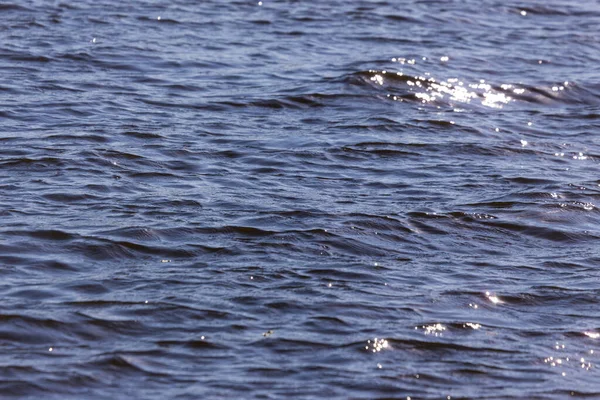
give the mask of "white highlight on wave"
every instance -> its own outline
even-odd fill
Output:
[[[443,100],[464,103],[480,102],[481,105],[492,108],[501,108],[515,99],[511,94],[520,95],[525,93],[526,89],[510,84],[502,84],[495,88],[483,79],[471,83],[455,78],[451,78],[444,80],[438,80],[430,76],[430,72],[422,75],[410,76],[403,71],[398,72],[370,70],[371,76],[370,80],[382,87],[388,76],[407,76],[406,84],[411,92],[423,103],[429,103]],[[416,64],[416,59],[392,58],[391,61],[402,65],[411,66]],[[570,82],[565,82],[560,85],[555,85],[549,88],[552,92],[563,91]],[[444,56],[439,59],[442,64],[449,61],[449,56]],[[395,100],[403,101],[402,97],[391,95],[387,95]]]

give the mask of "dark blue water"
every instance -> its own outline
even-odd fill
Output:
[[[284,1],[68,1],[10,0],[0,7],[0,397],[30,399],[200,399],[204,398],[407,399],[531,399],[600,398],[600,4],[597,0],[569,1]]]

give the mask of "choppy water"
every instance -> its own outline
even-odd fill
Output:
[[[0,398],[131,398],[158,399],[241,398],[555,399],[569,397],[600,398],[600,144],[600,4],[596,1],[312,1],[86,1],[73,2],[28,0],[0,3]]]

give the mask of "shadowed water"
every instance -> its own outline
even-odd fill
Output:
[[[119,398],[170,399],[226,398],[547,399],[600,397],[600,249],[600,148],[597,137],[600,126],[600,8],[596,1],[370,1],[138,1],[133,4],[111,0],[70,2],[32,0],[0,3],[0,353],[0,398]]]

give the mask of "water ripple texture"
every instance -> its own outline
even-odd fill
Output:
[[[600,130],[600,9],[596,1],[404,1],[190,0],[133,2],[11,0],[0,3],[0,303],[0,397],[10,399],[151,399],[292,398],[315,399],[551,399],[600,397],[600,146],[596,136]]]

